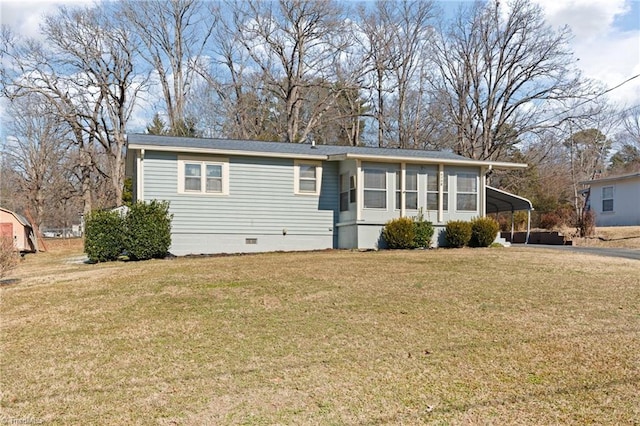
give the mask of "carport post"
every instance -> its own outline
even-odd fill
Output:
[[[531,210],[527,210],[528,217],[527,226],[527,233],[526,237],[525,244],[528,244],[529,240],[530,233],[531,217]]]
[[[513,244],[514,242],[513,237],[514,239],[514,211],[512,208],[511,213],[511,236],[510,243]]]

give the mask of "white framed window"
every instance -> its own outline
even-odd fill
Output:
[[[607,186],[602,188],[602,212],[614,212],[614,186]]]
[[[405,209],[410,210],[417,210],[418,206],[418,174],[417,170],[405,169]],[[401,171],[399,170],[395,172],[396,184],[396,195],[395,206],[396,210],[400,210],[401,206]]]
[[[477,211],[478,187],[478,175],[471,173],[457,173],[456,178],[456,209],[459,211]]]
[[[349,211],[350,195],[350,175],[348,172],[340,175],[340,211]]]
[[[439,192],[438,179],[439,173],[437,172],[427,174],[427,210],[438,211],[438,202]],[[443,175],[443,179],[442,183],[443,189],[443,211],[448,211],[448,187],[449,175],[445,172]]]
[[[294,193],[300,195],[319,195],[320,193],[322,170],[321,162],[315,161],[310,161],[296,160],[294,163]]]
[[[375,209],[387,209],[387,174],[385,169],[369,168],[363,168],[364,182],[363,188],[364,194],[363,204],[364,208]]]
[[[229,164],[227,158],[178,157],[178,193],[185,194],[218,195],[228,195],[229,191]]]

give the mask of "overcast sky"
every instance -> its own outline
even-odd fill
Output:
[[[532,0],[543,7],[549,23],[554,26],[569,25],[573,33],[572,48],[586,77],[601,81],[607,88],[611,88],[640,73],[640,0]],[[36,36],[43,15],[54,10],[59,4],[92,4],[92,1],[82,0],[49,1],[35,0],[0,0],[1,21],[18,33]],[[640,105],[640,76],[609,93],[611,99],[627,106]],[[461,2],[441,0],[441,5],[448,9]]]

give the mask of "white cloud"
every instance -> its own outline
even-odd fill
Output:
[[[2,0],[0,3],[0,19],[2,24],[9,27],[17,34],[28,37],[40,38],[39,28],[45,16],[52,13],[59,7],[63,5],[71,6],[76,5],[90,5],[94,3],[89,0],[57,0],[53,1],[41,0]]]
[[[636,19],[626,20],[632,24],[624,27],[618,26],[618,20],[626,15],[637,13],[636,6],[629,0],[532,0],[543,8],[548,22],[555,27],[569,26],[573,34],[571,46],[576,56],[579,60],[578,65],[584,73],[585,77],[601,81],[607,88],[611,88],[640,73],[640,22]],[[609,93],[609,99],[627,105],[640,103],[640,77]]]
[[[582,38],[593,39],[606,34],[610,31],[616,16],[625,14],[631,9],[628,0],[534,0],[534,2],[542,6],[546,14],[547,20],[551,25],[559,27],[565,25],[571,27],[573,34],[578,38]]]

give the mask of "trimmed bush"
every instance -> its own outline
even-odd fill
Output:
[[[464,221],[451,221],[447,223],[445,231],[447,245],[451,247],[457,247],[455,248],[463,247],[469,244],[471,237],[472,230],[471,229],[471,223]]]
[[[85,233],[84,250],[91,262],[102,262],[115,260],[122,254],[124,247],[124,222],[122,217],[118,212],[102,211],[94,211],[86,218],[85,227]]]
[[[434,228],[432,223],[425,220],[421,212],[414,220],[414,232],[415,234],[413,244],[414,248],[429,248],[431,244],[432,238],[434,234]]]
[[[124,252],[133,260],[145,260],[153,258],[162,258],[166,256],[171,242],[171,224],[172,216],[169,212],[169,203],[155,200],[148,203],[139,202],[132,205],[124,221],[126,233],[124,241]]]
[[[497,221],[490,217],[479,217],[471,221],[471,236],[470,245],[474,247],[489,247],[495,240],[500,228]]]
[[[405,217],[389,220],[385,225],[382,235],[389,249],[407,249],[414,248],[415,230],[414,222],[412,219]]]

